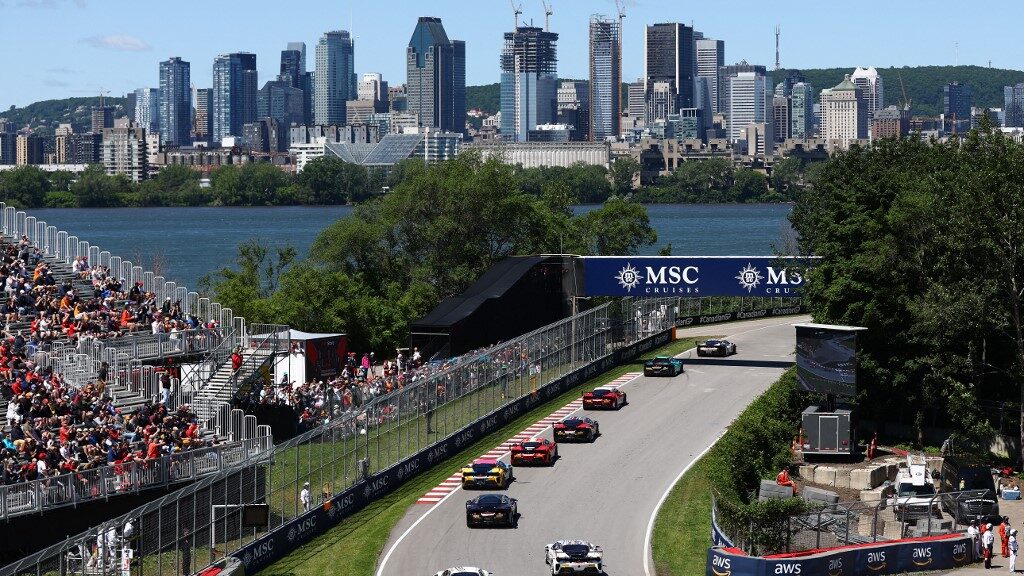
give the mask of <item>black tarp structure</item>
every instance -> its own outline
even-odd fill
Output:
[[[555,255],[551,256],[519,256],[506,258],[492,267],[476,282],[460,295],[447,298],[425,317],[413,323],[410,332],[410,347],[418,347],[424,359],[443,358],[460,355],[468,351],[511,339],[571,315],[573,298],[582,284],[582,275],[577,273],[573,256]]]

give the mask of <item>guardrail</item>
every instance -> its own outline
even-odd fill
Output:
[[[15,484],[0,486],[0,519],[43,512],[53,509],[81,504],[197,479],[235,467],[253,455],[265,453],[274,447],[269,427],[261,427],[256,436],[238,441],[164,456],[151,460],[112,465]]]

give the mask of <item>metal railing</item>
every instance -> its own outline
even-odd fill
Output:
[[[873,500],[829,503],[808,500],[809,512],[752,520],[749,516],[735,513],[735,508],[720,498],[713,498],[714,515],[720,529],[736,547],[751,555],[760,555],[797,552],[848,545],[871,543],[907,538],[932,536],[965,531],[972,521],[991,521],[998,517],[995,494],[984,490],[967,490],[955,492],[939,493],[923,497],[893,496]]]
[[[0,486],[0,520],[27,514],[42,513],[51,509],[81,504],[197,479],[236,466],[253,454],[266,452],[274,446],[268,427],[259,435],[234,442],[167,455],[151,460],[112,465],[15,484]]]
[[[194,571],[236,551],[268,532],[280,529],[307,510],[299,495],[305,483],[310,483],[314,505],[390,467],[516,401],[534,393],[540,386],[612,356],[615,350],[672,327],[676,318],[672,301],[626,301],[621,304],[621,324],[614,326],[606,304],[488,349],[466,354],[453,364],[414,381],[392,393],[363,399],[347,407],[335,397],[315,428],[274,447],[271,453],[238,473],[221,472],[162,499],[1,569],[0,576],[50,573],[107,574],[119,569],[117,553],[124,546],[103,544],[110,533],[117,542],[125,524],[130,518],[136,535],[131,542],[135,557],[129,572],[139,575],[170,575]],[[271,513],[267,529],[242,527],[241,506],[256,503],[268,504]],[[84,562],[90,550],[102,558],[104,545],[113,552],[108,561]]]

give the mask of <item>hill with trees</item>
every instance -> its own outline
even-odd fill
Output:
[[[14,123],[16,130],[27,128],[40,135],[52,135],[60,123],[71,123],[75,131],[87,131],[91,125],[91,107],[99,105],[100,98],[96,97],[78,97],[36,102],[22,108],[12,106],[0,113],[0,117]],[[114,106],[114,118],[126,115],[126,98],[106,97],[103,105]]]

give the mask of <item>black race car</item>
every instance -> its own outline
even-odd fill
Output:
[[[724,339],[713,339],[697,344],[697,356],[728,356],[737,352],[736,344]]]
[[[600,434],[598,422],[588,417],[568,417],[554,424],[553,429],[554,437],[556,442],[563,441],[582,441],[593,442]]]
[[[484,525],[494,525],[510,527],[516,527],[518,522],[517,500],[501,494],[486,494],[467,501],[466,506],[466,521],[468,527]]]
[[[666,356],[659,356],[645,361],[644,366],[644,376],[666,376],[673,377],[680,374],[684,371],[682,360],[677,358]]]

